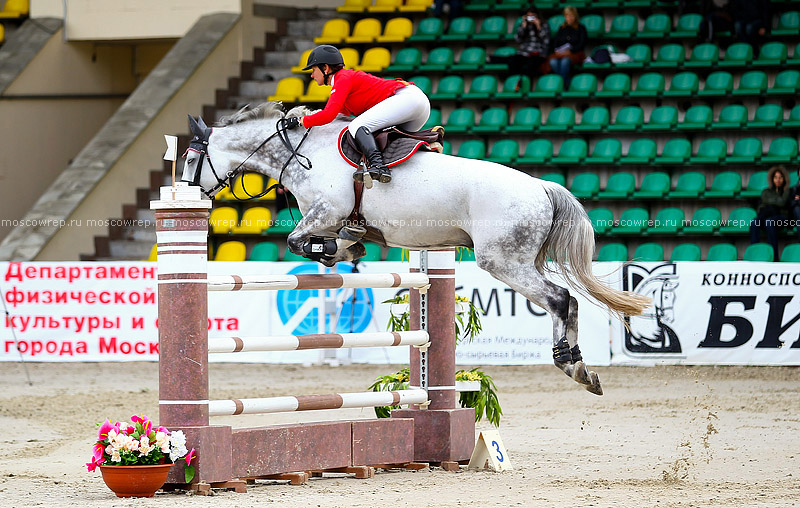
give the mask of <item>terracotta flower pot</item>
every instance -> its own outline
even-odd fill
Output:
[[[172,464],[159,464],[155,465],[121,466],[105,465],[99,465],[104,482],[118,497],[152,497],[166,482]]]

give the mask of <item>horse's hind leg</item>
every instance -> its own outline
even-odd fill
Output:
[[[551,282],[536,270],[532,262],[524,263],[511,261],[507,258],[500,263],[482,261],[479,253],[477,263],[484,269],[532,302],[546,310],[553,320],[553,341],[554,363],[571,378],[585,387],[589,391],[598,395],[603,394],[597,373],[588,370],[582,358],[578,344],[577,328],[578,310],[578,301],[570,295],[568,290]]]

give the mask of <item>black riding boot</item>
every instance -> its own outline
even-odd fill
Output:
[[[382,183],[389,183],[391,180],[391,171],[385,164],[383,160],[382,154],[378,148],[374,137],[366,127],[361,127],[356,130],[355,139],[356,143],[368,160],[368,169],[360,169],[353,174],[353,179],[360,182],[364,180],[364,173],[368,171],[373,180],[377,180]]]

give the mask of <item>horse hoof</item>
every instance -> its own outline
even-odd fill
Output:
[[[575,362],[573,366],[572,378],[577,382],[583,385],[590,385],[591,383],[590,374],[583,361]]]
[[[603,395],[603,390],[599,381],[598,375],[594,372],[590,370],[589,375],[591,380],[590,384],[584,386],[587,391],[596,395],[601,396]]]

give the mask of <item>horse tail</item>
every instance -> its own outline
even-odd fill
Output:
[[[610,287],[592,273],[592,261],[595,245],[594,231],[588,215],[578,200],[562,186],[546,181],[541,181],[553,207],[553,219],[549,233],[535,260],[535,266],[540,272],[549,271],[558,271],[562,273],[569,285],[577,291],[606,306],[621,320],[626,315],[633,316],[642,314],[651,304],[651,298],[628,291],[621,291]],[[547,260],[548,256],[558,269],[550,269]]]

